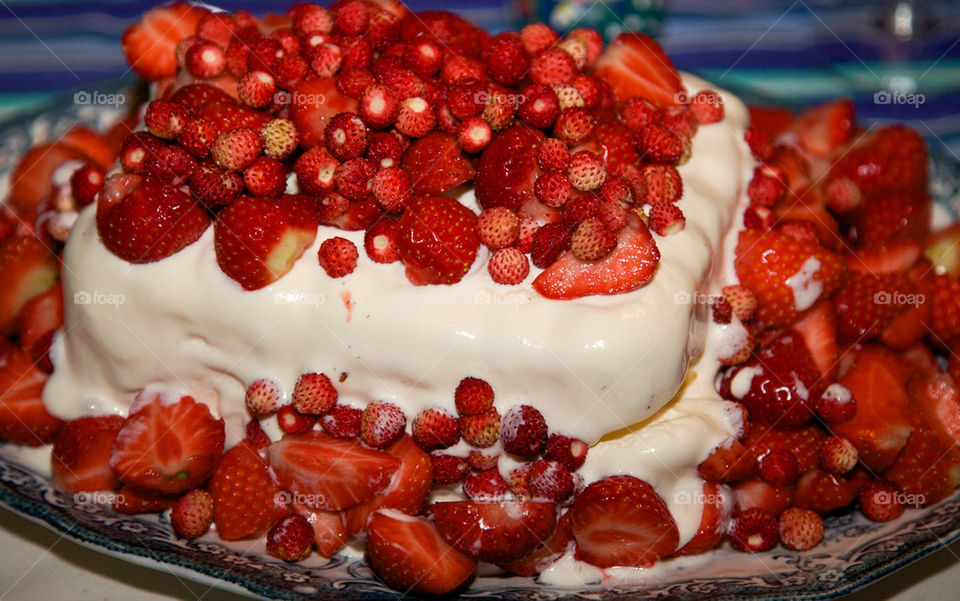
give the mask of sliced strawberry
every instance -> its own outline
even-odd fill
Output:
[[[223,271],[247,290],[256,290],[276,281],[288,272],[307,249],[312,245],[317,233],[318,223],[314,204],[308,197],[285,195],[278,198],[269,198],[244,196],[235,201],[219,214],[214,225],[214,241],[218,264]]]
[[[769,107],[753,105],[749,105],[750,124],[764,134],[769,140],[774,140],[790,128],[794,118],[792,114],[788,109],[781,107]]]
[[[528,554],[549,539],[556,526],[556,504],[550,502],[516,501],[491,502],[485,501],[446,501],[433,504],[431,509],[437,529],[450,544],[463,553],[480,561],[503,563],[518,559]]]
[[[173,4],[154,8],[143,14],[140,21],[126,29],[122,38],[123,51],[129,64],[136,74],[147,81],[155,81],[175,76],[177,72],[176,46],[184,38],[194,34],[197,23],[208,11],[198,6],[178,2]]]
[[[918,374],[911,378],[907,386],[907,392],[915,407],[919,408],[923,420],[927,426],[939,439],[942,446],[956,454],[960,454],[960,403],[960,398],[955,381],[949,374],[938,371],[934,362],[932,373],[926,376]]]
[[[350,203],[346,211],[330,222],[329,224],[346,231],[358,231],[365,230],[375,223],[377,223],[384,214],[382,207],[374,198],[368,198],[367,199]]]
[[[917,292],[916,288],[900,273],[892,272],[875,275],[867,273],[851,272],[845,284],[832,299],[838,320],[838,334],[841,340],[852,341],[865,341],[874,337],[895,319],[914,304]]]
[[[209,482],[208,489],[214,498],[214,522],[219,538],[229,541],[250,537],[264,533],[278,517],[277,500],[281,492],[271,475],[267,464],[254,447],[246,441],[241,441],[225,453]]]
[[[121,484],[109,464],[111,449],[117,434],[125,422],[121,416],[113,416],[83,417],[66,423],[54,442],[51,454],[51,482],[58,489],[67,493],[88,492],[118,489]]]
[[[707,552],[720,544],[725,536],[729,527],[733,508],[730,499],[725,492],[726,487],[714,482],[705,482],[702,489],[703,497],[703,507],[700,524],[697,533],[682,547],[676,551],[675,555],[695,555]]]
[[[314,544],[318,554],[327,558],[331,557],[345,545],[349,537],[339,513],[315,509],[304,504],[293,501],[292,506],[295,512],[305,517],[313,529],[314,535]]]
[[[647,567],[660,558],[672,554],[679,545],[679,530],[664,501],[647,482],[631,476],[614,476],[590,484],[577,497],[571,510],[573,514],[573,530],[579,559],[600,567],[626,566]]]
[[[539,174],[536,158],[539,145],[544,139],[542,133],[538,130],[518,125],[499,133],[481,155],[474,184],[477,201],[484,210],[496,206],[504,206],[515,211],[535,197],[534,184]]]
[[[385,452],[366,447],[354,440],[335,439],[317,430],[298,435],[287,435],[271,444],[268,453],[270,465],[281,485],[295,494],[300,502],[316,509],[337,511],[370,501],[390,484],[392,476],[400,468],[401,460]]]
[[[122,482],[160,493],[180,493],[200,485],[208,478],[216,466],[223,451],[225,436],[223,419],[213,419],[207,406],[187,396],[172,404],[167,403],[159,396],[152,397],[142,393],[137,398],[131,414],[118,434],[111,452],[110,464]]]
[[[945,447],[932,429],[923,424],[919,424],[910,435],[905,445],[891,466],[883,474],[884,478],[899,486],[907,498],[903,504],[911,506],[923,506],[935,503],[950,495],[959,483],[958,458],[948,450],[954,446]]]
[[[802,473],[819,467],[819,447],[826,436],[818,425],[811,424],[800,428],[786,429],[754,423],[744,438],[743,444],[756,461],[771,451],[785,451],[796,458],[799,472]]]
[[[455,200],[444,197],[419,197],[408,202],[399,223],[397,250],[406,267],[407,278],[415,285],[454,284],[461,280],[475,260],[479,247],[479,239],[476,232],[476,216],[471,209]]]
[[[839,180],[849,180],[863,200],[882,194],[892,194],[901,192],[923,194],[925,190],[927,167],[927,154],[925,142],[919,134],[903,126],[893,126],[879,129],[855,141],[852,145],[831,167],[827,181],[828,188]]]
[[[754,479],[736,483],[733,487],[734,505],[736,512],[743,512],[753,508],[758,508],[776,515],[794,504],[794,496],[795,490],[793,486],[776,487],[761,479]]]
[[[560,515],[553,533],[546,541],[524,557],[499,565],[510,572],[521,576],[532,577],[538,574],[564,554],[574,540],[572,529],[572,512],[568,511]]]
[[[463,154],[454,136],[436,130],[414,141],[404,153],[401,163],[402,168],[410,175],[411,189],[415,195],[438,195],[448,191],[472,179],[475,173],[473,167]]]
[[[384,451],[400,460],[400,464],[386,488],[372,500],[361,503],[345,510],[341,516],[348,534],[355,534],[364,528],[369,518],[379,508],[392,508],[411,515],[417,515],[422,511],[429,495],[433,478],[433,468],[430,456],[414,443],[410,435],[405,435],[399,440]]]
[[[794,505],[801,508],[810,509],[822,515],[850,505],[857,496],[858,488],[854,482],[843,477],[828,473],[821,470],[811,470],[802,475],[797,481]]]
[[[157,261],[172,255],[199,239],[212,222],[209,215],[195,200],[178,188],[168,184],[158,178],[133,175],[115,175],[107,180],[98,196],[97,209],[97,228],[103,243],[113,254],[131,263],[145,263]]]
[[[247,127],[259,130],[271,119],[266,113],[253,110],[237,103],[231,97],[223,99],[217,99],[207,102],[194,111],[196,118],[207,120],[212,124],[216,132],[221,133]]]
[[[712,481],[725,482],[733,482],[750,478],[756,475],[757,469],[755,458],[739,440],[732,440],[728,445],[722,444],[711,452],[710,456],[698,465],[698,472],[702,478]]]
[[[74,148],[88,157],[91,163],[105,169],[110,168],[116,160],[119,146],[115,146],[103,135],[95,130],[83,125],[76,125],[60,138],[59,143]]]
[[[866,347],[857,357],[853,365],[839,381],[852,393],[857,403],[857,412],[851,420],[830,426],[833,433],[848,439],[858,448],[860,460],[868,469],[877,472],[889,466],[906,443],[912,429],[910,402],[901,379],[897,375],[897,356],[878,347]]]
[[[59,275],[57,259],[39,239],[31,236],[13,235],[0,242],[0,335],[10,333],[16,324],[18,314],[30,299],[46,292],[54,285]]]
[[[595,262],[581,261],[575,257],[572,251],[567,251],[533,280],[533,287],[544,297],[554,299],[570,299],[593,295],[611,295],[632,291],[646,284],[653,276],[660,259],[660,252],[648,228],[637,220],[631,219],[630,223],[617,233],[617,247],[604,258]]]
[[[812,358],[820,373],[823,382],[833,382],[837,367],[838,352],[837,337],[837,320],[830,302],[821,302],[812,309],[802,318],[792,325],[792,329],[798,332],[803,338]]]
[[[31,223],[35,219],[38,205],[52,194],[53,188],[51,178],[53,171],[67,161],[72,160],[83,162],[88,159],[82,151],[61,142],[50,144],[40,144],[32,147],[23,154],[10,176],[10,189],[7,202],[22,219]]]
[[[902,273],[908,271],[917,261],[923,253],[923,247],[921,243],[914,241],[898,241],[889,243],[880,248],[858,249],[847,256],[847,265],[851,272],[867,273],[871,274]]]
[[[12,348],[0,352],[0,441],[15,444],[31,446],[39,446],[52,442],[65,423],[49,413],[43,403],[41,394],[48,375],[36,367],[30,357],[18,350]]]
[[[792,125],[792,130],[796,133],[803,148],[817,157],[825,158],[829,157],[850,141],[855,127],[855,118],[853,101],[849,99],[836,99],[808,108],[796,118]]]
[[[761,323],[772,326],[786,325],[794,321],[799,314],[813,306],[817,301],[828,297],[841,285],[846,275],[846,266],[838,255],[813,242],[801,240],[771,231],[745,230],[740,233],[736,250],[735,267],[740,283],[750,288],[757,295],[759,302],[757,318]]]
[[[929,230],[929,218],[931,203],[929,196],[911,191],[880,193],[862,202],[852,215],[853,224],[850,230],[850,236],[860,248],[870,248],[883,247],[893,242],[906,241],[922,241],[927,237]]]
[[[820,244],[826,248],[835,250],[840,247],[840,228],[835,217],[828,208],[825,197],[819,192],[819,188],[806,186],[797,189],[784,201],[775,206],[774,213],[779,223],[798,221],[810,223],[817,228]]]
[[[60,328],[63,323],[63,296],[62,287],[58,281],[44,293],[34,296],[27,301],[20,310],[17,317],[17,330],[20,343],[22,348],[30,348],[39,340],[46,335]]]
[[[335,85],[333,78],[320,78],[312,76],[299,82],[290,90],[291,104],[290,117],[300,134],[302,146],[307,149],[324,144],[324,135],[327,122],[339,112],[357,112],[360,103],[355,99],[342,95]]]
[[[424,518],[409,516],[396,510],[384,509],[375,513],[368,526],[367,551],[367,560],[375,574],[390,587],[404,594],[431,594],[438,595],[451,592],[472,576],[476,567],[476,562],[447,543],[432,522]]]
[[[635,143],[636,135],[625,125],[615,122],[602,122],[596,126],[593,136],[595,146],[597,146],[596,153],[606,162],[608,174],[618,174],[624,172],[628,167],[636,165],[639,158]]]
[[[634,96],[643,97],[662,106],[668,106],[678,103],[684,89],[673,63],[657,42],[644,33],[620,33],[606,48],[596,62],[593,69],[594,75],[606,81],[621,100],[625,101]]]

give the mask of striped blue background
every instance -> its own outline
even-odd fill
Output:
[[[838,95],[854,96],[859,116],[865,121],[908,121],[937,146],[960,156],[960,2],[921,1],[936,19],[937,27],[909,43],[897,43],[873,26],[874,17],[893,2],[839,2],[835,0],[669,0],[660,39],[679,67],[701,75],[752,100],[769,100],[799,106]],[[51,3],[26,0],[0,0],[0,117],[7,117],[41,103],[56,93],[88,87],[127,72],[118,41],[123,29],[154,2],[89,1],[70,0]],[[514,14],[509,0],[476,0],[468,3],[410,0],[413,9],[449,7],[493,30],[509,26]],[[922,104],[876,104],[873,96],[907,75],[919,82]],[[287,3],[225,0],[217,4],[231,10],[245,8],[258,13]],[[645,7],[651,0],[632,0],[633,6]]]

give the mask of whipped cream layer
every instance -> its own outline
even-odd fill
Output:
[[[126,414],[136,394],[146,388],[195,396],[228,422],[228,440],[239,440],[247,417],[243,402],[245,386],[259,377],[277,378],[288,396],[301,372],[322,371],[338,383],[341,401],[361,406],[376,398],[394,401],[411,417],[428,405],[453,408],[453,392],[460,379],[471,374],[492,383],[501,412],[518,403],[532,404],[543,413],[550,428],[595,443],[604,435],[650,418],[676,395],[691,360],[704,348],[706,305],[695,301],[711,287],[724,244],[754,163],[741,139],[748,119],[744,105],[726,93],[724,122],[701,127],[694,139],[692,159],[680,168],[685,187],[679,204],[688,220],[682,233],[657,239],[662,259],[652,282],[632,293],[559,301],[542,298],[530,285],[538,269],[521,286],[497,286],[487,274],[484,250],[464,280],[453,286],[412,287],[400,264],[378,265],[361,253],[356,271],[343,279],[330,279],[316,261],[319,243],[332,236],[345,236],[362,247],[362,234],[321,226],[315,243],[282,279],[265,288],[247,293],[217,267],[212,228],[181,252],[155,263],[132,265],[112,255],[99,240],[93,206],[80,213],[64,251],[65,326],[51,350],[55,369],[43,394],[50,411],[64,418],[103,413]],[[709,418],[711,425],[690,439],[675,429],[671,442],[698,448],[688,454],[703,456],[734,427]],[[685,75],[689,92],[709,87],[704,81]],[[622,466],[591,467],[593,460],[584,469],[614,473]],[[471,190],[460,201],[476,208]],[[634,456],[645,452],[631,444],[622,439]],[[691,406],[694,421],[702,417],[699,406]]]

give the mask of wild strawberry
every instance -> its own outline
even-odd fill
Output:
[[[597,261],[607,256],[616,246],[617,240],[615,235],[596,217],[592,217],[581,222],[574,231],[571,240],[571,249],[575,257],[583,261]]]
[[[433,522],[423,518],[408,516],[398,511],[387,509],[375,513],[368,524],[367,553],[369,562],[374,573],[389,586],[395,590],[418,594],[430,594],[437,595],[451,592],[473,575],[477,564],[474,560],[449,545],[439,533]]]
[[[823,519],[816,512],[806,509],[791,507],[784,511],[779,518],[779,538],[784,547],[797,551],[806,551],[814,548],[820,544],[824,537],[824,528]]]
[[[890,482],[882,480],[870,480],[861,487],[858,496],[861,513],[870,520],[877,522],[885,522],[893,520],[901,516],[905,509],[900,500],[903,494],[900,488]]]
[[[556,170],[551,170],[540,174],[537,178],[534,185],[534,193],[537,199],[543,204],[549,207],[558,208],[562,207],[570,197],[572,193],[572,187],[567,175],[566,171]]]
[[[529,72],[529,76],[533,82],[550,86],[569,84],[577,73],[577,67],[572,55],[557,47],[551,47],[532,59]]]
[[[398,212],[402,210],[407,201],[411,198],[410,183],[407,172],[398,167],[389,167],[378,170],[372,179],[371,190],[374,196],[384,209],[390,212]]]
[[[390,167],[399,164],[400,160],[407,148],[409,144],[403,136],[396,132],[379,132],[372,135],[367,151],[366,158],[379,168]]]
[[[220,460],[224,443],[224,424],[222,419],[213,419],[206,405],[198,403],[189,397],[182,397],[176,404],[164,404],[159,397],[152,399],[142,392],[136,402],[136,408],[118,433],[111,452],[110,465],[122,482],[163,493],[179,493],[202,484],[210,475]]]
[[[708,300],[710,301],[711,313],[713,322],[719,324],[727,324],[731,323],[732,317],[732,308],[724,296],[713,296]]]
[[[487,121],[493,131],[501,131],[513,125],[517,106],[515,95],[510,89],[499,86],[491,82],[482,114],[485,121]]]
[[[287,90],[297,85],[310,71],[310,67],[303,57],[298,54],[287,54],[279,59],[275,64],[273,71],[278,87],[284,90]]]
[[[487,94],[487,86],[482,82],[473,78],[461,80],[452,85],[448,91],[447,104],[453,116],[458,119],[463,120],[479,115],[483,110]]]
[[[653,164],[644,166],[640,173],[647,193],[645,203],[652,205],[659,202],[672,203],[679,201],[683,194],[683,184],[681,176],[674,166]]]
[[[411,426],[412,439],[423,449],[429,451],[450,447],[459,440],[459,425],[456,419],[446,410],[437,408],[423,409],[416,415]]]
[[[767,482],[775,486],[786,486],[793,483],[797,478],[799,471],[797,459],[791,452],[784,449],[772,449],[758,457],[757,463],[761,477]]]
[[[295,31],[301,34],[307,34],[315,32],[330,33],[333,28],[333,19],[329,12],[322,6],[315,4],[304,4],[297,5],[292,15],[293,18],[292,23]]]
[[[392,66],[378,70],[376,65],[374,65],[374,73],[379,83],[390,89],[395,96],[401,101],[416,97],[423,97],[425,93],[425,86],[423,80],[412,71],[402,66]]]
[[[221,48],[226,48],[232,39],[237,26],[232,16],[227,13],[208,13],[197,22],[195,32],[198,38],[217,43]]]
[[[645,98],[639,96],[630,98],[623,103],[620,110],[621,116],[628,127],[636,132],[640,132],[649,124],[661,124],[662,116],[658,108],[650,101]]]
[[[457,134],[457,141],[460,147],[465,151],[471,153],[478,153],[488,146],[493,137],[493,129],[490,125],[483,117],[477,116],[473,116],[466,119],[459,124]]]
[[[105,175],[105,171],[100,167],[90,163],[86,163],[75,170],[70,177],[70,184],[71,192],[78,206],[83,207],[92,204],[97,194],[103,186]]]
[[[213,521],[214,513],[214,498],[208,491],[198,488],[188,492],[177,500],[172,509],[170,516],[171,525],[176,533],[183,538],[192,539],[201,537],[208,531]]]
[[[570,163],[567,170],[567,176],[570,183],[576,189],[584,192],[599,189],[607,178],[607,171],[602,160],[590,151],[583,150],[575,153],[571,156]]]
[[[744,552],[759,553],[773,548],[779,541],[779,526],[776,516],[769,512],[758,508],[750,508],[738,515],[734,520],[729,536],[730,543],[733,548]]]
[[[518,405],[511,408],[504,416],[501,422],[501,437],[504,449],[509,453],[525,457],[530,457],[538,455],[546,443],[547,429],[545,421],[541,413],[535,408],[529,405]]]
[[[501,85],[510,86],[516,84],[525,76],[530,65],[528,57],[524,50],[520,36],[512,32],[503,32],[493,37],[485,47],[484,52],[484,60],[489,77]]]
[[[682,104],[678,105],[673,105],[664,107],[661,112],[662,118],[661,122],[664,127],[673,132],[678,134],[685,139],[692,139],[696,132],[698,125],[696,119],[691,110],[685,105]]]
[[[572,80],[571,85],[576,89],[587,108],[594,108],[598,106],[603,98],[604,92],[603,84],[594,77],[584,74],[579,74]]]
[[[395,125],[399,132],[411,138],[423,137],[433,129],[436,123],[436,115],[434,110],[423,98],[415,96],[406,99],[401,102]]]
[[[365,124],[355,113],[345,112],[336,115],[330,120],[325,129],[325,145],[330,154],[340,161],[346,161],[363,156],[368,146],[368,132]]]
[[[191,195],[201,204],[209,209],[213,209],[230,204],[243,190],[244,184],[242,176],[237,172],[219,168],[210,164],[202,164],[189,176],[188,183]]]
[[[774,151],[772,142],[769,136],[759,128],[752,125],[745,130],[744,139],[751,151],[755,159],[761,162],[770,161],[774,155]]]
[[[529,273],[529,261],[526,255],[514,247],[498,249],[491,256],[488,263],[488,272],[495,283],[506,285],[516,285],[522,283]]]
[[[329,412],[337,403],[338,394],[329,377],[321,373],[309,372],[299,376],[292,393],[292,405],[294,410],[301,414],[317,416],[322,416]]]
[[[771,207],[784,198],[788,190],[788,182],[784,171],[775,165],[764,164],[756,167],[754,171],[753,176],[748,185],[748,197],[752,203],[763,206]]]
[[[553,125],[562,107],[556,93],[550,87],[543,84],[534,83],[523,89],[520,93],[524,101],[518,108],[519,117],[525,123],[531,126],[543,129]]]
[[[724,116],[724,109],[722,97],[716,92],[712,90],[703,90],[696,93],[691,100],[690,105],[690,109],[699,124],[708,124],[717,122],[722,120]]]
[[[534,497],[539,497],[558,502],[562,502],[569,498],[573,491],[573,478],[567,468],[557,461],[545,460],[538,460],[531,465],[528,474],[528,478]]]
[[[520,39],[526,53],[532,57],[537,55],[551,47],[560,39],[558,34],[548,25],[541,23],[533,23],[524,27],[520,32]]]
[[[569,247],[572,233],[567,225],[560,223],[547,223],[539,228],[533,237],[530,253],[532,264],[544,270],[554,263]]]
[[[197,41],[186,50],[184,61],[186,69],[194,76],[201,79],[215,78],[224,72],[227,61],[225,51],[218,44],[207,41]]]
[[[306,517],[297,513],[288,513],[272,525],[266,536],[266,552],[285,561],[294,562],[301,561],[310,555],[314,542],[314,531]]]
[[[197,160],[183,149],[178,146],[161,146],[145,158],[142,168],[143,175],[158,179],[166,182],[173,186],[177,186],[185,182],[197,167]]]
[[[586,107],[586,103],[577,88],[571,85],[554,86],[553,91],[559,103],[559,110],[564,110],[570,108]]]
[[[755,314],[757,303],[757,299],[753,292],[747,287],[740,285],[731,285],[723,288],[722,292],[727,301],[729,302],[734,315],[741,321],[747,322],[751,320]]]
[[[521,463],[508,473],[507,482],[510,490],[518,499],[527,500],[533,496],[533,491],[529,481],[530,469],[533,463]]]
[[[243,180],[247,189],[252,195],[272,197],[281,195],[286,187],[286,168],[283,163],[265,156],[259,156],[243,172]]]
[[[261,152],[263,147],[263,138],[258,130],[251,128],[239,128],[219,135],[211,148],[211,156],[219,167],[236,171],[241,171],[251,164]]]
[[[144,114],[144,125],[150,133],[159,138],[168,139],[175,139],[189,118],[186,108],[177,103],[158,100],[154,100],[149,103]]]
[[[399,225],[394,221],[384,218],[368,228],[364,236],[364,248],[369,258],[378,263],[392,263],[401,259],[397,250],[397,242],[399,234]]]
[[[345,36],[337,40],[343,52],[342,68],[353,69],[366,69],[370,67],[373,59],[373,51],[369,42],[363,36]]]
[[[772,229],[776,221],[776,216],[771,208],[758,205],[749,205],[744,212],[743,225],[745,229],[762,230],[767,230]]]
[[[491,407],[482,413],[471,415],[461,415],[459,419],[460,425],[460,435],[470,445],[477,448],[489,448],[498,440],[501,426],[500,414],[495,407]]]
[[[370,194],[372,179],[376,172],[376,168],[368,161],[362,158],[354,158],[338,165],[334,172],[334,181],[337,191],[349,200],[356,201],[364,200]]]
[[[395,95],[387,87],[380,85],[370,85],[364,89],[359,98],[359,113],[364,122],[372,128],[379,129],[385,128],[393,124],[400,112],[400,104]]]
[[[203,158],[208,155],[212,146],[218,135],[218,132],[212,122],[206,119],[200,118],[187,120],[177,137],[177,141],[178,145],[197,158]]]
[[[651,163],[670,164],[676,164],[684,162],[689,156],[689,142],[680,134],[676,133],[660,124],[647,124],[641,131],[638,140],[639,149],[643,158]]]
[[[856,401],[849,389],[839,383],[833,383],[828,387],[817,401],[814,407],[817,414],[823,421],[829,424],[843,423],[853,418],[857,411]]]
[[[418,285],[433,284],[453,284],[461,280],[474,261],[479,247],[479,239],[476,233],[476,215],[468,208],[454,200],[440,197],[419,197],[409,202],[400,220],[400,235],[398,241],[398,251],[406,266],[407,278]]]
[[[247,71],[250,72],[256,71],[271,72],[274,65],[278,59],[286,53],[279,41],[273,39],[262,37],[255,41],[250,46],[250,51],[247,57]]]
[[[508,247],[516,243],[519,235],[520,221],[515,212],[505,207],[492,207],[482,211],[478,216],[476,229],[480,241],[492,250]]]
[[[335,438],[342,439],[356,439],[359,435],[361,426],[362,410],[348,405],[338,404],[320,418],[320,423],[326,433]]]
[[[270,121],[261,129],[261,134],[264,141],[263,149],[264,155],[272,159],[280,161],[289,157],[296,149],[299,143],[299,134],[293,122],[287,119],[278,118]]]
[[[309,64],[310,68],[318,77],[325,78],[333,77],[340,69],[343,63],[343,53],[340,46],[330,43],[322,43],[315,47],[309,54],[310,59]]]
[[[333,26],[335,31],[339,32],[345,35],[360,35],[366,31],[369,25],[370,13],[367,3],[361,0],[349,0],[339,5],[336,10],[332,11],[334,18]]]
[[[667,236],[678,233],[684,229],[685,225],[685,217],[682,211],[676,204],[665,202],[659,202],[651,206],[650,211],[648,216],[650,229],[662,236]]]
[[[586,49],[587,54],[586,59],[586,66],[590,66],[594,64],[600,56],[603,50],[603,36],[595,29],[586,27],[572,29],[567,35],[567,39],[577,40],[583,43]]]
[[[343,237],[332,237],[323,241],[318,251],[318,257],[320,265],[330,277],[335,278],[343,277],[355,271],[359,254],[353,242]]]
[[[235,78],[240,79],[247,71],[247,63],[250,52],[250,47],[245,43],[238,39],[233,39],[227,47],[225,52],[226,58],[226,69],[229,74]]]
[[[244,75],[238,83],[238,95],[241,101],[247,106],[254,108],[261,108],[266,106],[272,102],[277,90],[275,78],[271,74],[264,71],[251,71]]]
[[[554,136],[573,146],[585,139],[593,132],[596,125],[596,120],[589,110],[581,107],[575,107],[562,110],[558,115],[554,124],[553,132]]]
[[[429,77],[435,75],[440,69],[443,63],[444,49],[435,41],[426,36],[408,42],[403,51],[403,61],[405,66],[421,77]]]
[[[362,414],[360,436],[362,440],[372,447],[382,449],[397,441],[403,434],[406,424],[406,418],[401,408],[393,403],[385,401],[373,401],[367,405]]]
[[[469,466],[475,470],[482,471],[497,467],[499,463],[499,455],[488,454],[478,450],[470,450],[466,460]]]
[[[548,138],[541,143],[537,150],[537,163],[540,168],[545,171],[552,170],[565,170],[569,164],[570,154],[568,146],[561,140],[557,138]]]
[[[297,176],[298,184],[303,192],[313,195],[322,195],[335,187],[335,174],[339,163],[323,147],[315,147],[304,153],[295,163],[293,169]]]
[[[599,194],[605,205],[633,204],[633,196],[631,188],[626,179],[620,176],[612,176],[607,178],[599,190]]]
[[[247,388],[245,394],[245,404],[248,410],[256,418],[261,418],[276,414],[278,404],[281,398],[281,390],[279,382],[271,378],[261,378],[251,383]]]
[[[631,476],[614,476],[590,484],[577,496],[572,508],[572,525],[578,557],[598,567],[647,565],[674,552],[679,544],[679,532],[666,504],[649,483]]]
[[[451,484],[462,481],[469,471],[470,465],[461,457],[443,453],[432,453],[430,456],[433,468],[433,482],[440,485]]]
[[[570,471],[576,470],[584,463],[587,453],[589,447],[586,443],[578,439],[555,433],[549,436],[543,451],[544,458],[557,462]]]
[[[476,501],[503,501],[509,491],[507,483],[496,468],[492,468],[478,472],[471,472],[465,475],[462,487],[464,494],[470,499]]]
[[[257,449],[263,449],[269,446],[272,443],[269,437],[263,430],[258,420],[250,420],[245,427],[245,435],[244,440]]]
[[[494,401],[494,392],[489,383],[482,379],[474,377],[465,377],[459,382],[454,395],[455,406],[460,415],[479,415],[491,409]]]
[[[853,445],[848,439],[838,436],[829,436],[821,443],[820,450],[820,460],[821,468],[826,471],[833,474],[845,474],[851,470],[857,465],[858,457],[857,449]]]

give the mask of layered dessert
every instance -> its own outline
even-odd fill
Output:
[[[878,522],[946,497],[958,483],[956,361],[938,362],[960,331],[956,229],[931,233],[924,141],[906,128],[859,129],[849,101],[830,102],[795,117],[785,110],[748,108],[735,97],[675,68],[656,42],[641,34],[624,34],[609,44],[589,28],[561,35],[541,23],[491,36],[448,12],[411,13],[392,3],[347,0],[327,8],[308,3],[262,18],[178,4],[152,9],[124,35],[124,50],[134,71],[152,84],[151,100],[104,138],[83,129],[23,159],[0,226],[3,344],[0,371],[0,438],[9,444],[40,447],[54,483],[66,493],[109,490],[117,512],[167,511],[179,536],[233,541],[265,537],[267,552],[288,562],[360,552],[384,583],[400,592],[446,593],[466,587],[481,563],[557,585],[639,577],[655,563],[728,545],[745,552],[815,549],[823,537],[823,515],[856,507]]]

